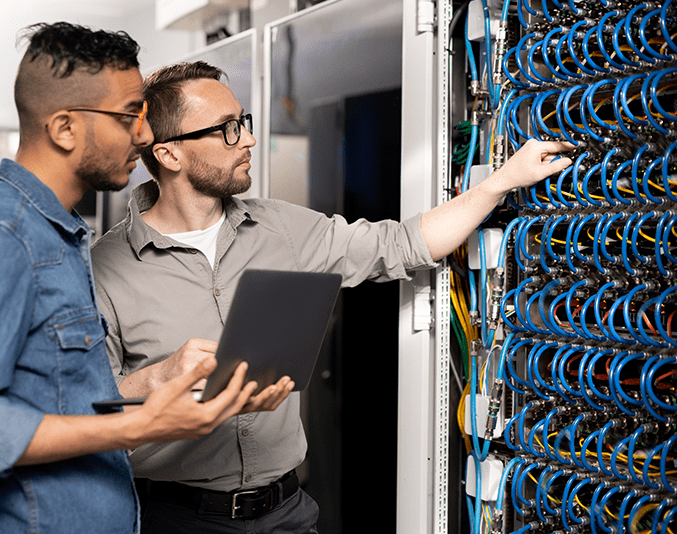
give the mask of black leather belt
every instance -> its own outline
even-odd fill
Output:
[[[175,482],[151,481],[148,497],[153,500],[186,506],[195,507],[198,514],[205,513],[225,514],[233,518],[251,519],[262,515],[270,511],[283,501],[295,494],[299,486],[298,477],[293,469],[277,481],[267,486],[248,490],[229,492],[223,492],[203,489]]]

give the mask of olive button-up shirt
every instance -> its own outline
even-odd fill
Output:
[[[203,254],[156,231],[144,223],[140,215],[155,203],[159,193],[154,182],[147,182],[134,190],[126,218],[92,246],[92,254],[95,278],[102,311],[110,323],[107,348],[113,371],[117,381],[136,370],[169,357],[190,338],[219,339],[239,277],[246,268],[340,273],[345,287],[354,286],[366,280],[383,281],[410,278],[411,271],[435,266],[420,232],[420,215],[403,222],[391,221],[370,222],[359,220],[350,224],[340,216],[329,217],[309,209],[276,200],[228,198],[224,200],[226,219],[219,231],[214,269]],[[170,480],[216,490],[228,491],[263,486],[277,479],[304,461],[307,444],[301,421],[299,393],[293,393],[276,411],[232,417],[209,435],[198,440],[143,445],[129,455],[136,476],[159,480]]]

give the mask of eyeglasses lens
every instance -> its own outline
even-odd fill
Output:
[[[252,118],[249,114],[239,119],[235,119],[228,121],[224,124],[224,136],[227,145],[234,145],[238,143],[240,139],[242,125],[252,134]]]

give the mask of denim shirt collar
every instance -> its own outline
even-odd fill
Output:
[[[125,227],[129,242],[137,256],[141,260],[141,251],[147,245],[152,244],[159,249],[164,249],[183,245],[172,239],[161,234],[143,221],[141,214],[151,208],[156,202],[159,197],[159,189],[157,183],[152,179],[136,187],[133,191],[128,206],[127,216],[125,220]],[[236,229],[245,220],[254,220],[248,210],[246,205],[241,199],[234,197],[223,198],[223,203],[227,221]]]
[[[81,232],[90,233],[89,227],[76,211],[68,212],[52,190],[42,182],[32,173],[11,159],[3,159],[0,163],[0,179],[8,182],[21,192],[27,199],[46,219],[59,226],[68,233],[75,235]]]

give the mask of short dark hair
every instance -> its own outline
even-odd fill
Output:
[[[138,56],[141,47],[124,31],[113,32],[101,30],[96,31],[82,26],[65,22],[58,22],[52,24],[40,23],[27,27],[19,36],[19,41],[26,39],[29,44],[20,64],[15,81],[14,92],[15,101],[20,121],[22,136],[38,135],[41,130],[40,125],[45,116],[70,105],[96,105],[102,94],[101,87],[90,83],[90,79],[105,69],[126,70],[139,67]]]
[[[144,81],[144,98],[148,104],[148,112],[146,118],[153,132],[156,143],[181,134],[180,126],[185,114],[185,102],[183,87],[185,83],[192,80],[209,79],[220,81],[227,78],[222,70],[203,61],[185,62],[163,67],[146,77]],[[160,166],[153,153],[154,144],[141,148],[141,156],[144,163],[149,172],[155,179],[159,178]]]
[[[31,61],[42,54],[52,58],[52,65],[55,76],[68,77],[77,67],[84,67],[92,74],[96,74],[105,67],[111,67],[121,70],[139,67],[138,56],[140,49],[139,44],[123,31],[112,32],[103,30],[95,30],[79,25],[66,22],[57,22],[52,24],[40,23],[29,26],[19,35],[19,40],[28,39],[29,43],[26,53]]]

